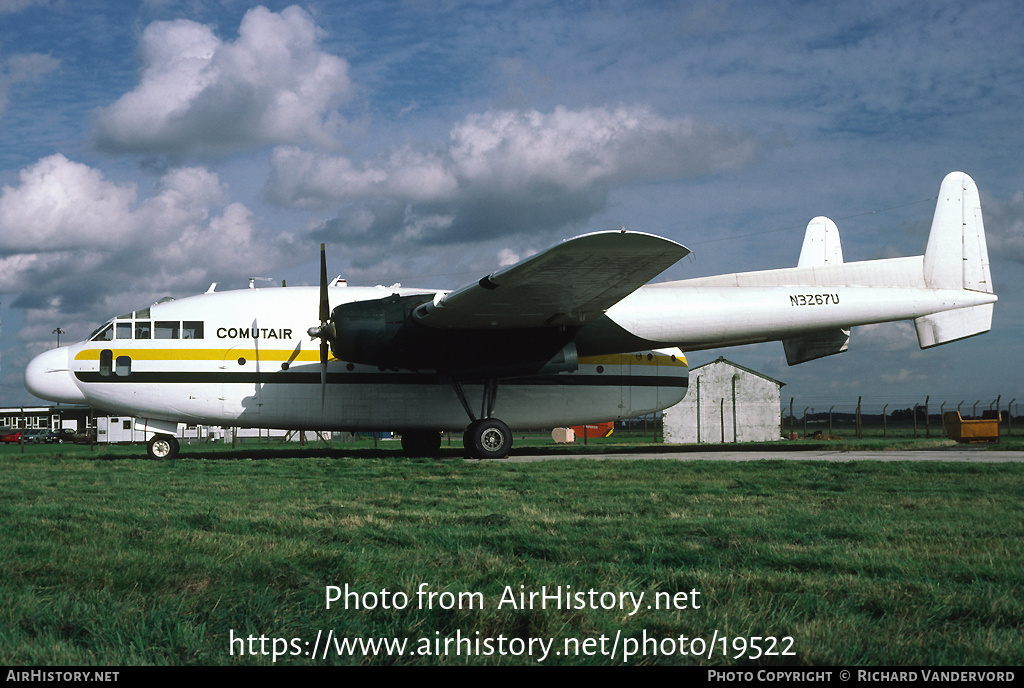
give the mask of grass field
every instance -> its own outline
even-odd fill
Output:
[[[10,665],[454,664],[623,664],[1020,665],[1024,659],[1024,566],[1024,464],[749,461],[743,462],[605,461],[475,462],[452,456],[444,460],[406,459],[367,440],[355,447],[185,447],[179,461],[148,461],[139,447],[89,452],[88,447],[4,447],[0,460],[0,663]],[[559,590],[572,596],[562,608],[519,605],[519,593]],[[406,647],[341,646],[341,639],[406,639]],[[326,606],[326,596],[347,587],[351,595]]]

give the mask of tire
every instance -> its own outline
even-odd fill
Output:
[[[507,458],[512,445],[512,434],[510,428],[503,422],[495,418],[477,420],[469,425],[464,435],[464,443],[465,447],[473,458],[485,459]]]
[[[179,449],[179,442],[172,436],[164,434],[156,434],[147,444],[147,453],[150,459],[161,460],[169,460],[177,457]]]
[[[410,430],[402,433],[401,440],[403,451],[407,456],[414,457],[430,456],[431,457],[438,455],[441,445],[441,435],[440,431],[432,430]]]

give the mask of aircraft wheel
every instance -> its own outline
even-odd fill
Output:
[[[415,430],[402,432],[401,442],[404,453],[408,456],[436,456],[439,452],[441,445],[441,435],[440,431],[430,430]]]
[[[495,418],[474,421],[466,430],[464,436],[464,445],[473,458],[504,458],[508,455],[512,445],[512,433],[509,427],[503,422]]]
[[[147,444],[147,453],[149,458],[161,460],[166,459],[173,459],[177,457],[179,449],[179,443],[172,435],[156,434]]]

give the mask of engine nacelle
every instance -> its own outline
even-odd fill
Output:
[[[394,294],[386,298],[346,303],[335,308],[331,316],[332,334],[330,341],[333,354],[340,360],[388,369],[435,370],[459,380],[518,377],[572,371],[578,368],[576,348],[572,340],[577,330],[569,328],[534,328],[499,330],[441,330],[421,325],[412,316],[413,310],[432,299],[431,295],[402,296]]]
[[[340,305],[333,310],[331,317],[333,328],[331,347],[334,354],[339,360],[388,368],[417,368],[411,365],[400,334],[407,325],[411,311],[424,302],[430,300],[430,295],[402,296],[393,294],[382,299],[356,301]]]

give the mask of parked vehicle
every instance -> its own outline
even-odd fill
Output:
[[[64,428],[49,431],[47,442],[54,443],[88,443],[88,438],[85,434],[79,435],[74,430]]]
[[[0,431],[0,442],[7,443],[20,443],[22,436],[22,431],[17,429],[5,428]]]
[[[5,443],[47,444],[80,443],[88,444],[90,440],[89,434],[79,433],[73,430],[64,428],[58,429],[33,429],[21,430],[14,428],[0,428],[0,442]]]
[[[22,441],[27,444],[32,443],[45,443],[49,441],[48,436],[49,438],[50,431],[46,429],[30,429],[24,431],[22,434]]]

